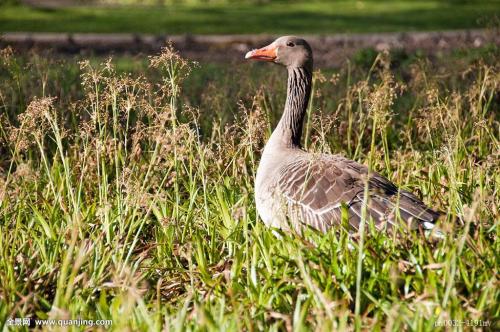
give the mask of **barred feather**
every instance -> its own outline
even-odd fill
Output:
[[[376,226],[382,227],[384,225],[391,227],[397,223],[398,216],[405,221],[413,221],[410,226],[417,227],[419,223],[425,226],[431,224],[439,217],[438,213],[426,207],[419,199],[409,192],[400,189],[387,179],[376,173],[371,173],[368,177],[368,171],[367,167],[356,162],[337,155],[324,155],[316,156],[303,154],[301,158],[283,167],[279,172],[278,183],[279,192],[283,195],[289,211],[294,211],[295,222],[303,223],[326,232],[332,226],[341,222],[341,211],[342,205],[347,207],[349,224],[357,230],[362,219],[366,181],[368,180],[368,193],[369,197],[367,201],[366,216],[372,219]]]

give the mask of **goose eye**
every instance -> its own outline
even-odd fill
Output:
[[[296,45],[292,42],[287,42],[287,44],[286,45],[290,47],[294,47]]]

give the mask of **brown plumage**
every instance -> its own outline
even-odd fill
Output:
[[[306,224],[325,232],[336,223],[340,222],[343,207],[347,213],[350,226],[357,230],[362,219],[365,187],[368,171],[367,167],[338,155],[320,155],[318,156],[306,156],[283,167],[277,182],[279,190],[286,199],[289,217],[291,216],[296,222]],[[439,215],[425,206],[417,197],[407,191],[399,190],[393,183],[376,173],[372,173],[369,178],[368,187],[369,199],[366,213],[372,218],[376,225],[392,227],[396,220],[398,212],[402,220],[408,220],[412,218],[416,221],[432,223]]]
[[[266,225],[285,229],[294,228],[299,231],[303,225],[310,226],[325,232],[333,226],[341,222],[343,213],[347,216],[348,223],[354,229],[358,228],[365,215],[365,220],[372,220],[379,229],[392,227],[402,221],[414,229],[420,225],[425,229],[432,229],[434,221],[439,217],[439,213],[428,208],[414,195],[399,188],[389,180],[374,172],[369,174],[367,167],[339,155],[313,154],[302,150],[300,146],[303,120],[309,100],[311,90],[312,68],[312,50],[305,40],[296,37],[286,36],[261,49],[248,52],[246,58],[274,62],[286,66],[288,70],[288,89],[284,112],[280,121],[265,147],[256,177],[255,190],[257,209]],[[367,191],[369,199],[364,199]]]

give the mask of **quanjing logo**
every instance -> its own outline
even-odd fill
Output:
[[[23,318],[8,318],[6,322],[7,326],[27,326],[31,327],[42,326],[86,326],[90,327],[95,326],[108,326],[112,325],[113,321],[111,320],[101,320],[79,319],[45,319]]]

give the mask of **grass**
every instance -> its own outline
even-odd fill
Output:
[[[373,65],[350,63],[343,67],[315,73],[315,91],[307,141],[310,150],[341,153],[364,163],[372,159],[372,167],[403,187],[417,193],[427,204],[447,213],[441,225],[447,238],[433,243],[417,232],[392,235],[375,232],[368,224],[362,248],[340,226],[323,235],[308,229],[303,236],[282,233],[279,238],[257,219],[253,197],[254,176],[262,147],[284,104],[285,70],[268,64],[206,65],[195,66],[168,50],[148,62],[129,60],[80,62],[42,54],[18,55],[2,50],[0,68],[0,322],[17,317],[112,320],[111,330],[326,330],[412,330],[427,331],[455,320],[466,330],[472,325],[489,324],[485,329],[498,330],[500,314],[498,220],[500,174],[498,161],[499,141],[498,49],[494,47],[431,59],[415,56],[399,62],[387,55],[378,56]]]
[[[263,33],[286,34],[307,34],[320,33],[409,31],[481,28],[495,23],[500,13],[500,3],[496,1],[445,1],[439,0],[417,1],[399,0],[397,1],[306,1],[258,3],[241,3],[237,4],[232,2],[207,4],[199,3],[190,5],[176,4],[160,7],[69,7],[54,9],[47,9],[8,5],[0,7],[0,31],[68,32],[121,33],[125,32],[159,34],[240,34]]]

